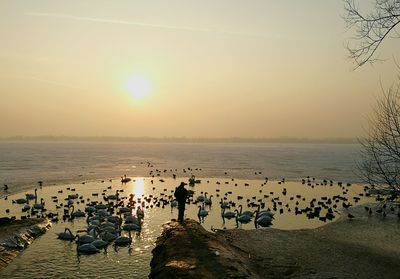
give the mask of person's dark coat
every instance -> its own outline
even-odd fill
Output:
[[[178,204],[184,204],[186,201],[188,194],[188,192],[186,188],[184,188],[184,185],[181,185],[176,188],[174,195],[178,202]]]

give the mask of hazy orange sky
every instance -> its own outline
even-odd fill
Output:
[[[376,96],[381,93],[381,84],[387,87],[396,81],[397,70],[391,58],[399,52],[396,40],[385,42],[378,53],[388,61],[352,71],[353,65],[346,57],[345,42],[354,34],[344,28],[342,1],[301,0],[207,1],[180,0],[164,1],[24,1],[2,0],[0,4],[0,137],[21,135],[30,136],[50,135],[63,136],[242,137],[348,137],[361,136]]]

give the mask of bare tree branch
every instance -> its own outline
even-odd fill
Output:
[[[345,8],[345,14],[344,19],[347,24],[348,29],[355,28],[356,36],[350,41],[354,41],[354,43],[347,43],[347,49],[350,57],[356,63],[356,68],[361,66],[368,62],[372,63],[377,60],[375,57],[378,49],[386,38],[399,37],[399,33],[397,29],[400,24],[400,0],[375,0],[375,7],[373,11],[368,14],[362,14],[356,1],[357,0],[344,0]]]
[[[361,159],[358,168],[365,181],[371,184],[383,187],[388,187],[396,193],[400,194],[400,86],[390,88],[384,93],[382,98],[377,100],[377,104],[375,108],[373,116],[370,118],[369,129],[365,138],[359,140],[362,146]]]

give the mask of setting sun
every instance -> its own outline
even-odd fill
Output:
[[[145,76],[141,75],[134,75],[129,78],[126,85],[127,90],[132,97],[137,100],[138,100],[142,99],[146,97],[150,94],[151,86],[150,80]]]

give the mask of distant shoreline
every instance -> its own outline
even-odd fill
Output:
[[[0,137],[0,142],[8,142],[12,141],[21,142],[25,141],[34,142],[41,142],[45,141],[58,142],[128,142],[137,143],[287,143],[332,144],[357,144],[360,142],[355,138],[281,138],[261,138],[251,137],[247,138],[241,137],[219,138],[200,138],[178,137],[77,137],[55,136],[40,136],[36,137],[20,136],[15,136],[13,137]]]

